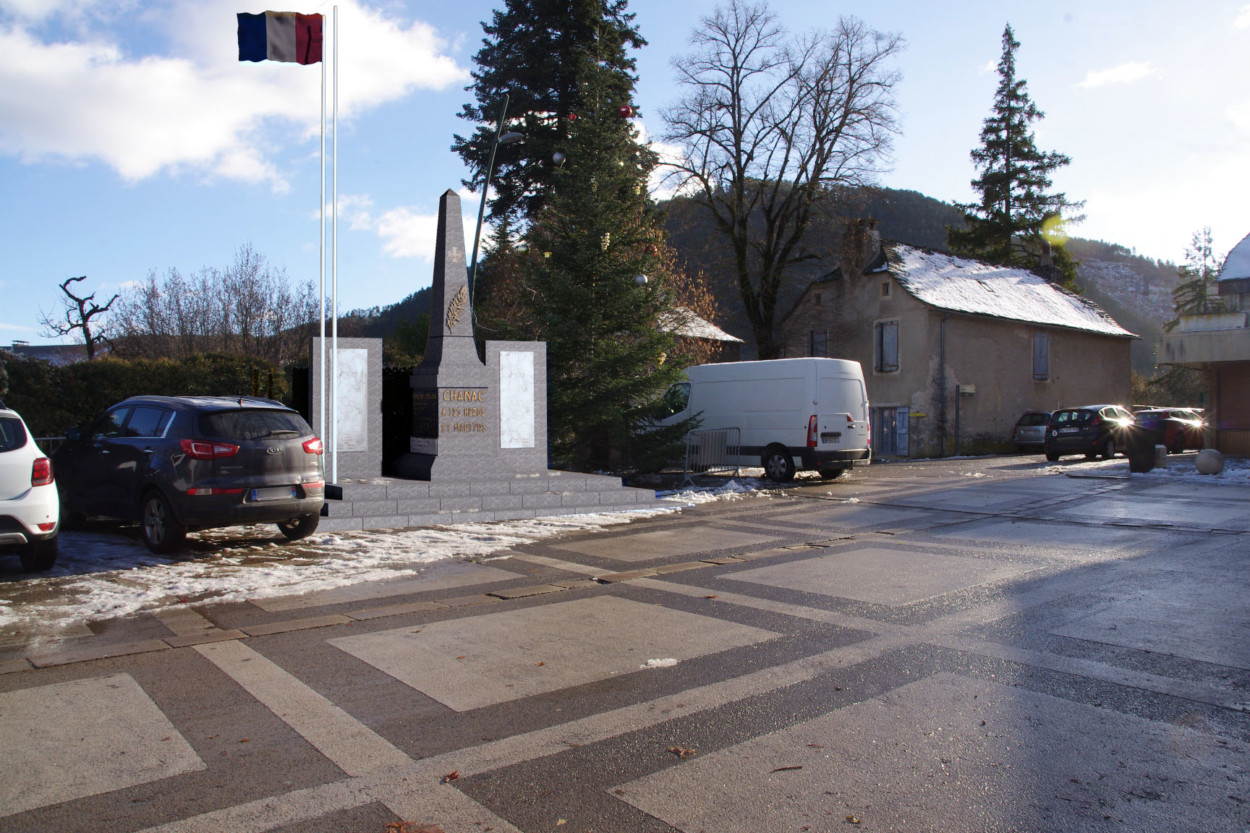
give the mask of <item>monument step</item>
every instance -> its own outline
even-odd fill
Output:
[[[533,475],[504,475],[492,480],[426,482],[390,478],[348,479],[338,483],[341,499],[328,499],[319,530],[332,532],[365,529],[404,528],[472,522],[513,520],[560,515],[632,510],[658,505],[654,490],[625,487],[619,478],[602,475],[550,471]]]

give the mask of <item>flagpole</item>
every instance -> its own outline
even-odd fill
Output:
[[[334,148],[333,165],[332,254],[332,297],[333,323],[332,334],[335,371],[333,390],[332,423],[332,482],[338,483],[337,469],[339,390],[338,358],[337,277],[337,178],[338,140],[337,133],[339,38],[338,25],[338,8],[336,4],[333,9],[334,44],[333,91],[333,142]]]
[[[326,375],[325,288],[325,269],[326,181],[325,171],[326,155],[326,64],[323,54],[321,62],[321,81],[320,196],[319,271],[319,305],[320,393],[319,397],[318,432],[324,436],[326,432]]]

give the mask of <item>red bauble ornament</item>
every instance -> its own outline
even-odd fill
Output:
[[[569,121],[576,121],[578,117],[576,113],[569,113],[567,117]]]
[[[625,104],[627,105],[621,105],[618,109],[618,115],[623,118],[631,118],[634,112],[632,106]]]

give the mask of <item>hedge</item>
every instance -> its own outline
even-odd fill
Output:
[[[260,358],[220,354],[207,354],[182,360],[160,359],[125,360],[107,357],[57,367],[45,361],[0,351],[0,378],[7,376],[8,391],[4,395],[5,403],[20,413],[34,435],[40,437],[62,436],[69,427],[88,423],[114,403],[133,395],[262,395],[291,404],[291,374]]]

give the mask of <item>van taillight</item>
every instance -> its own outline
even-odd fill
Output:
[[[52,464],[49,458],[42,457],[37,459],[33,462],[31,483],[32,487],[47,485],[52,483],[54,478]]]
[[[809,419],[807,438],[807,447],[814,448],[817,446],[818,429],[818,421],[816,415],[812,415]]]

